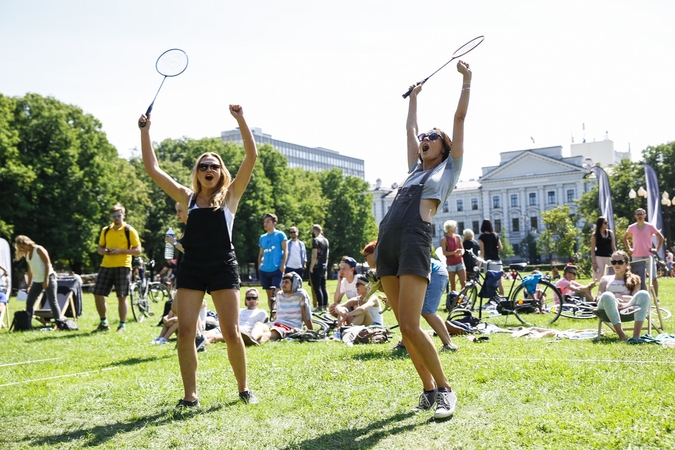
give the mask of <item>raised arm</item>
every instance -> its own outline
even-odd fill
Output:
[[[422,84],[410,86],[411,91],[409,97],[409,107],[406,125],[407,135],[408,159],[408,167],[410,168],[417,162],[419,150],[418,133],[419,130],[417,122],[417,97],[422,88]]]
[[[468,108],[470,93],[470,89],[472,74],[468,64],[460,60],[457,65],[457,69],[463,76],[463,83],[460,97],[457,109],[455,113],[453,127],[453,141],[451,151],[452,158],[457,159],[463,155],[464,137],[464,123]]]
[[[181,204],[187,211],[187,206],[190,190],[178,183],[160,168],[153,148],[149,132],[151,127],[151,115],[146,116],[142,115],[139,119],[138,123],[141,134],[141,143],[143,163],[146,171],[153,181],[173,199]]]
[[[235,178],[232,182],[228,191],[227,205],[231,212],[235,215],[239,201],[249,182],[258,156],[257,148],[251,132],[245,120],[243,108],[239,105],[230,105],[229,108],[231,114],[237,121],[243,142],[245,152],[245,156]]]

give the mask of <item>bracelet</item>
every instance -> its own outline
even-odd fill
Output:
[[[462,88],[462,91],[469,91],[470,89],[470,87],[466,87]]]

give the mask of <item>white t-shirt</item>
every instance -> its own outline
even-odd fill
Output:
[[[346,278],[342,278],[341,282],[339,287],[341,292],[345,295],[347,299],[350,299],[359,296],[356,288],[357,276],[355,275],[352,282],[348,282]]]
[[[252,329],[257,322],[265,322],[268,318],[268,314],[266,311],[257,308],[253,310],[246,308],[241,308],[239,315],[239,323],[240,331],[250,333]]]

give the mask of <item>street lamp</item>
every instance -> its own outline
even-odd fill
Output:
[[[644,198],[645,200],[648,198],[648,194],[646,190],[641,186],[640,186],[637,192],[633,189],[631,188],[629,192],[629,197],[633,200],[635,200],[637,196]],[[642,208],[643,205],[643,200],[640,200],[640,204]]]
[[[670,208],[673,203],[669,198],[669,195],[665,190],[662,195],[661,202],[663,206],[663,211],[665,214],[665,228],[667,244],[668,248],[672,248],[671,234],[670,223]]]

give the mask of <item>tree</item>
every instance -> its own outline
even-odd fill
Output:
[[[499,237],[503,247],[500,253],[500,258],[505,259],[511,257],[515,255],[513,248],[508,239],[504,228],[502,228],[500,232],[500,236]]]
[[[561,257],[569,257],[573,255],[577,239],[577,230],[573,222],[570,217],[570,208],[566,205],[562,205],[542,213],[542,220],[544,224],[544,231],[541,233],[537,242],[537,247],[541,254],[548,254],[552,262],[554,254]]]
[[[330,267],[343,256],[358,256],[365,244],[377,237],[377,228],[372,211],[372,195],[368,193],[369,184],[358,178],[350,176],[344,176],[340,170],[335,168],[329,171],[324,171],[319,174],[323,196],[327,199],[326,216],[323,225],[324,233],[330,242]]]
[[[56,264],[65,265],[79,272],[86,268],[90,270],[101,260],[95,251],[101,227],[109,222],[108,210],[115,202],[125,202],[130,217],[142,227],[146,216],[138,213],[138,206],[147,203],[146,188],[139,182],[125,160],[119,158],[115,149],[108,141],[99,121],[72,105],[67,105],[49,97],[42,97],[36,94],[28,94],[22,98],[8,98],[0,95],[0,123],[2,127],[0,135],[0,193],[1,229],[3,233],[25,234],[46,247]]]
[[[537,242],[536,238],[533,234],[528,232],[527,236],[521,241],[520,246],[520,256],[526,258],[530,263],[534,263],[537,259],[538,254],[537,249]]]

